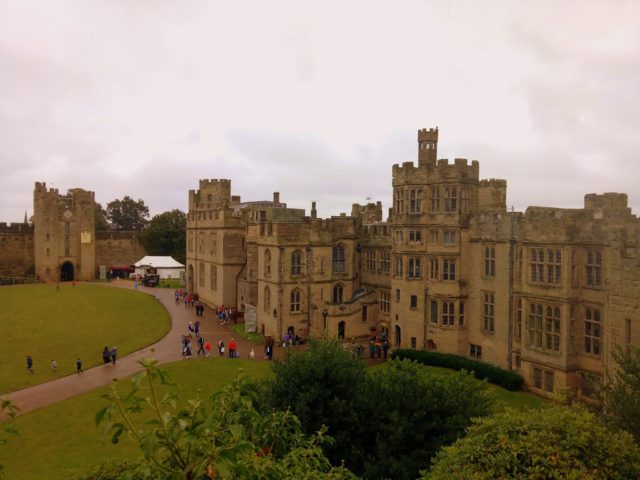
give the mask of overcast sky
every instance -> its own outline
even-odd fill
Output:
[[[382,200],[385,210],[391,206],[391,165],[417,159],[417,129],[440,126],[439,157],[479,159],[481,178],[505,178],[508,182],[508,203],[520,211],[531,205],[581,208],[585,192],[627,192],[635,214],[640,213],[640,1],[616,1],[337,1],[89,0],[0,0],[0,221],[22,221],[26,209],[32,215],[34,182],[43,181],[62,192],[77,187],[94,191],[101,204],[126,195],[143,199],[153,214],[176,208],[187,210],[188,189],[197,189],[200,178],[230,178],[233,192],[245,201],[270,199],[275,190],[289,206],[308,210],[315,199],[321,218],[351,210],[351,204]]]

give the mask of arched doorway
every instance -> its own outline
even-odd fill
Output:
[[[60,270],[60,280],[64,282],[67,281],[73,281],[74,279],[74,267],[72,263],[70,262],[66,262],[61,265]]]
[[[188,276],[187,280],[188,290],[189,292],[193,292],[194,290],[193,280],[194,276],[194,272],[193,265],[190,264],[188,268]]]
[[[395,345],[396,347],[400,347],[401,345],[401,327],[398,325],[396,325],[395,328]]]
[[[345,321],[340,321],[338,324],[338,338],[343,339],[345,338],[345,329],[346,325]]]

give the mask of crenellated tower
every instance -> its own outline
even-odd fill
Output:
[[[434,165],[437,159],[438,128],[439,127],[434,128],[418,130],[418,153],[419,165],[428,164]]]

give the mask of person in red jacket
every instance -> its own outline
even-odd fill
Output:
[[[229,351],[229,358],[235,358],[235,353],[237,348],[237,344],[233,337],[231,339],[228,345]]]

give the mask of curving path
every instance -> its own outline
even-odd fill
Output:
[[[116,365],[101,365],[86,370],[80,375],[74,374],[7,394],[2,398],[8,398],[20,408],[20,415],[108,384],[115,378],[119,379],[132,375],[142,369],[137,362],[142,359],[154,358],[161,363],[168,363],[181,359],[181,335],[186,334],[189,321],[201,320],[201,334],[212,343],[212,356],[217,358],[218,352],[216,346],[218,339],[222,338],[227,346],[231,337],[235,338],[241,355],[246,358],[250,350],[254,348],[256,360],[263,360],[262,346],[253,344],[241,338],[235,337],[231,326],[220,326],[211,309],[205,307],[205,314],[201,317],[196,317],[194,308],[186,308],[182,302],[176,306],[173,288],[149,288],[140,286],[139,290],[154,296],[164,305],[171,317],[171,328],[167,335],[154,344],[117,359]],[[108,283],[109,287],[133,289],[133,283],[126,281]],[[193,354],[198,350],[194,341]],[[95,352],[98,357],[101,352]]]

